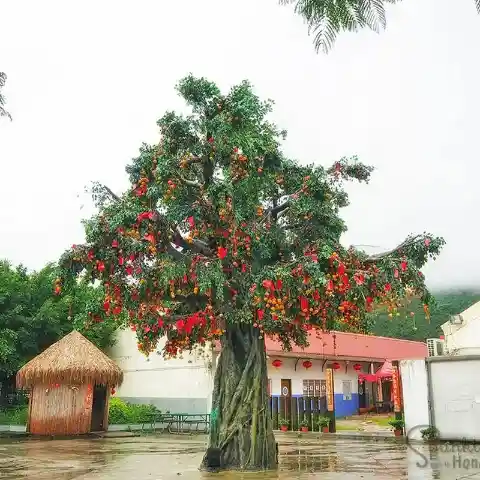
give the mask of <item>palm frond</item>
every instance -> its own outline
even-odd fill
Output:
[[[281,5],[295,4],[295,12],[305,20],[308,26],[308,33],[314,35],[314,43],[316,51],[322,50],[327,53],[332,47],[338,34],[344,31],[355,32],[366,27],[376,32],[386,27],[387,22],[385,12],[385,5],[398,3],[402,0],[280,0]],[[477,9],[480,14],[480,0],[474,0]]]
[[[5,110],[4,106],[5,104],[5,100],[4,96],[0,93],[0,117],[4,116],[10,119],[11,120],[12,118],[9,112]],[[4,86],[7,78],[6,74],[2,72],[0,72],[0,89]]]

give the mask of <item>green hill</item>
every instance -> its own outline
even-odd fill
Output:
[[[379,312],[376,316],[372,332],[375,335],[398,338],[413,340],[424,341],[428,338],[437,338],[443,333],[440,326],[449,319],[450,315],[458,314],[480,300],[480,292],[473,291],[452,291],[435,293],[436,305],[431,307],[431,316],[429,321],[426,320],[422,303],[415,299],[408,307],[400,312],[400,316],[390,318],[386,312]],[[413,317],[409,312],[414,312]]]

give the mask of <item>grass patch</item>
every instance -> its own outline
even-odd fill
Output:
[[[336,426],[336,430],[339,431],[359,431],[358,427],[353,425],[344,424],[340,423],[337,420]]]
[[[368,420],[375,424],[379,426],[390,427],[389,422],[389,421],[393,419],[395,417],[375,417],[371,416],[373,417],[368,418]]]

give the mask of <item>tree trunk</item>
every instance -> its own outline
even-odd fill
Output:
[[[276,445],[269,408],[267,368],[264,338],[260,338],[261,333],[258,329],[246,324],[229,325],[222,343],[222,348],[215,374],[209,442],[209,451],[215,450],[220,459],[220,468],[225,469],[263,470],[276,468],[277,462]],[[211,467],[207,452],[201,465],[205,468]]]

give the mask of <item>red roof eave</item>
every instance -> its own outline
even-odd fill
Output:
[[[317,331],[309,331],[309,346],[303,348],[293,345],[291,352],[284,351],[280,342],[270,338],[265,339],[267,354],[271,355],[288,357],[328,358],[330,357],[368,361],[376,361],[414,359],[424,358],[428,356],[428,352],[426,344],[422,342],[375,336],[341,332],[333,332],[325,333]],[[216,351],[220,351],[220,345],[217,341]]]

